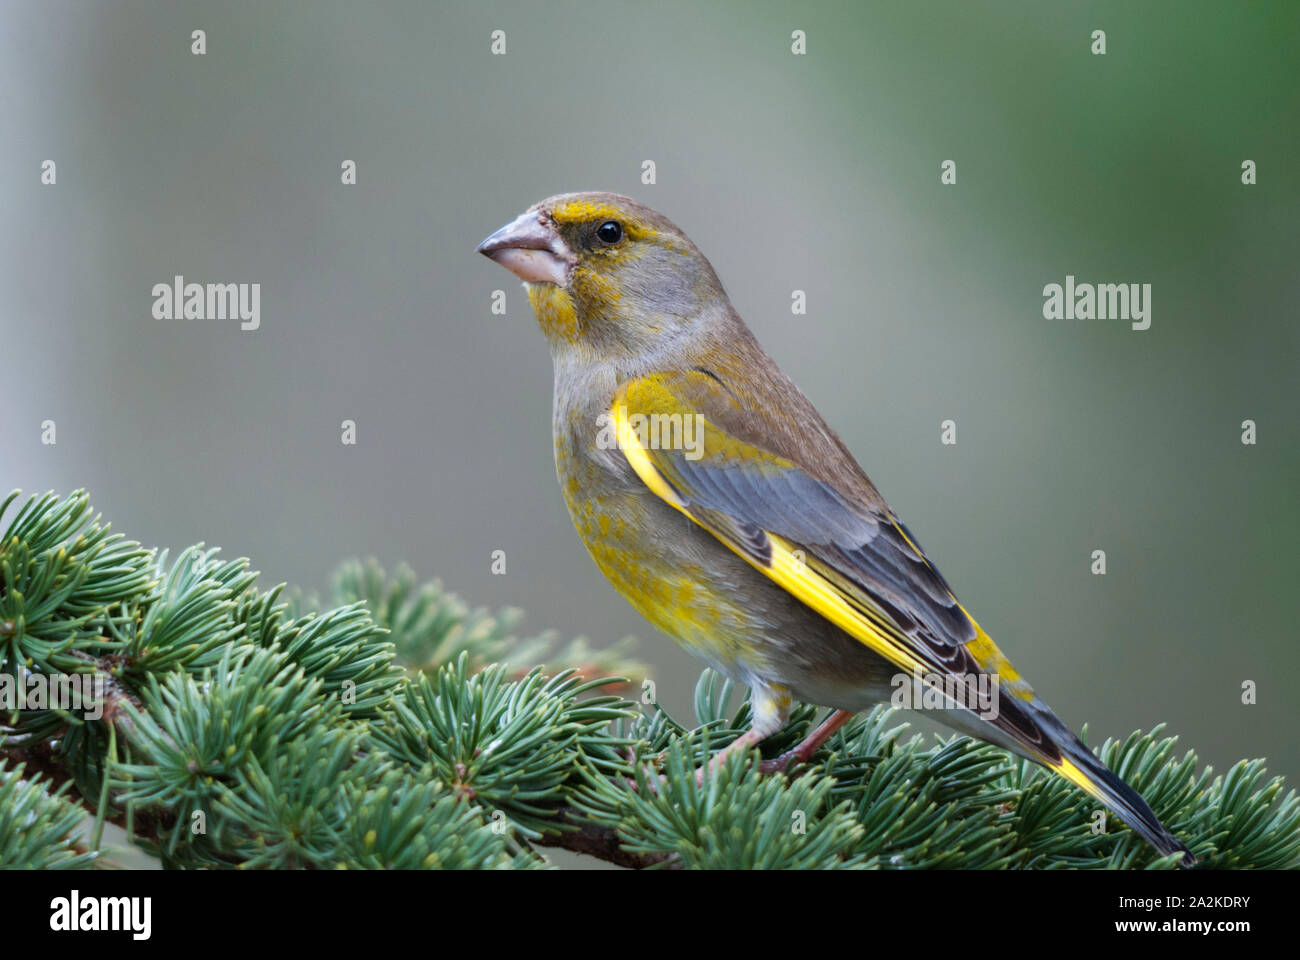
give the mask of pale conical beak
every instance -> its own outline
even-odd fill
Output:
[[[556,230],[549,217],[540,211],[528,211],[494,233],[475,249],[514,273],[526,282],[545,282],[563,286],[567,284],[576,259]]]

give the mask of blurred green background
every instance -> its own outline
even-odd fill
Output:
[[[630,194],[673,218],[710,257],[742,317],[837,429],[975,615],[1067,724],[1090,723],[1090,743],[1163,721],[1219,769],[1241,757],[1267,755],[1275,772],[1300,774],[1298,630],[1297,225],[1300,221],[1300,3],[475,3],[52,3],[6,1],[0,11],[1,352],[6,390],[0,421],[0,487],[65,491],[84,485],[115,528],[149,545],[219,544],[271,580],[321,588],[338,559],[369,554],[439,577],[473,604],[524,606],[527,626],[610,641],[635,632],[667,707],[686,714],[699,664],[645,624],[603,581],[572,530],[553,476],[549,355],[516,281],[472,251],[477,242],[532,202],[559,191],[602,188]],[[197,282],[261,282],[262,329],[242,334],[234,321],[155,321],[150,287],[178,274]],[[1121,320],[1044,320],[1042,288],[1070,274],[1082,281],[1153,284],[1152,328],[1138,333]],[[958,444],[939,444],[940,421],[958,422]],[[341,420],[357,421],[358,445],[340,445]],[[807,291],[808,315],[791,316],[791,290]],[[1092,550],[1107,551],[1108,575],[1090,575]],[[345,159],[358,163],[358,186],[339,185]],[[491,30],[506,31],[507,55],[489,54]],[[1259,444],[1242,446],[1240,423],[1257,421]],[[38,182],[45,159],[57,161],[57,187]],[[207,31],[207,55],[190,55],[193,29]],[[496,288],[507,290],[507,316],[488,312]],[[42,420],[57,421],[57,445],[40,444]],[[807,31],[807,55],[790,54],[793,29]],[[1092,30],[1106,30],[1107,55],[1090,54]],[[1244,159],[1258,163],[1258,185],[1240,183]],[[940,185],[942,161],[956,161],[957,185]],[[1242,682],[1258,683],[1258,705],[1241,705]],[[507,551],[507,575],[489,571],[495,549]],[[656,161],[657,184],[640,183],[642,161]]]

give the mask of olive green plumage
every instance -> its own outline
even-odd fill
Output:
[[[716,669],[752,689],[753,730],[729,749],[743,749],[782,727],[793,698],[841,710],[819,735],[824,739],[847,715],[889,698],[900,671],[955,681],[980,676],[997,680],[996,710],[982,712],[953,703],[934,714],[945,723],[1047,765],[1107,805],[1164,854],[1184,850],[1134,791],[1106,769],[1049,710],[971,617],[832,429],[762,349],[731,305],[708,260],[670,220],[625,197],[601,193],[559,195],[534,206],[481,244],[479,250],[521,277],[554,359],[553,427],[557,475],[574,524],[600,570],[643,616]]]

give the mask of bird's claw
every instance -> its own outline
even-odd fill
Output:
[[[804,758],[800,755],[798,750],[792,749],[773,759],[762,761],[759,766],[759,772],[765,774],[784,773],[793,762],[797,765],[804,762]]]

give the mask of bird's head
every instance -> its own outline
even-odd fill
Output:
[[[605,355],[615,351],[641,354],[694,327],[725,305],[725,295],[710,264],[693,244],[670,220],[629,198],[604,192],[560,194],[536,204],[483,241],[476,249],[522,278],[541,327],[554,347],[576,346]]]

